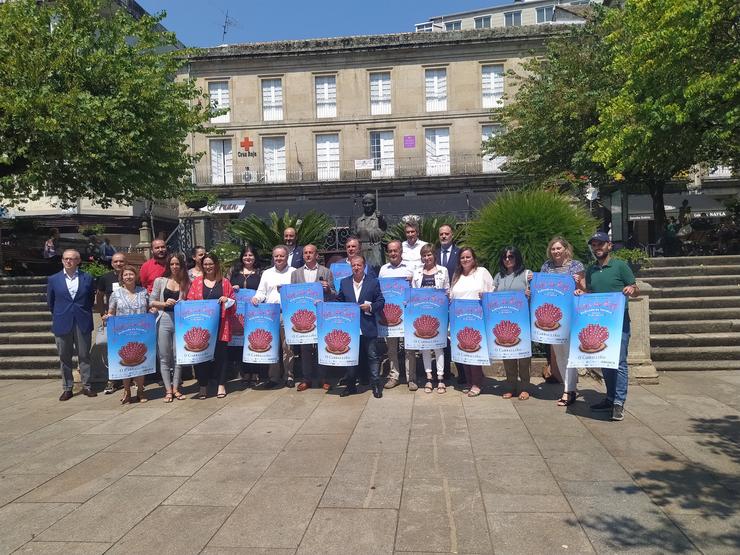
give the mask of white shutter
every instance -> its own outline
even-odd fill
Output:
[[[446,74],[447,72],[445,68],[427,69],[425,75],[426,110],[430,112],[435,111],[443,111],[447,110],[447,83]]]
[[[391,76],[390,72],[370,73],[371,115],[382,115],[391,113]]]
[[[486,65],[482,67],[482,108],[490,108],[499,107],[503,105],[504,82],[504,66],[500,65]]]
[[[286,160],[285,137],[267,137],[262,139],[265,180],[267,182],[274,183],[286,181]]]
[[[503,156],[497,156],[494,154],[487,154],[482,157],[482,169],[483,173],[497,173],[502,172],[501,166],[507,161],[507,157]],[[490,137],[501,134],[502,128],[500,125],[486,125],[482,127],[482,142],[486,142]]]
[[[449,175],[450,171],[450,157],[449,128],[427,128],[425,131],[425,144],[427,175]]]
[[[281,79],[262,79],[262,86],[263,118],[266,121],[274,121],[283,119],[283,100]]]
[[[229,184],[233,183],[233,170],[232,145],[230,139],[216,139],[210,141],[211,169],[211,184]]]
[[[371,133],[371,145],[375,142],[376,148],[371,148],[371,156],[374,160],[374,168],[371,174],[371,178],[393,177],[395,173],[394,154],[394,137],[392,131],[381,131]]]
[[[316,107],[317,118],[330,117],[336,117],[337,113],[336,108],[337,95],[336,86],[336,76],[317,76],[315,79],[315,85]]]
[[[211,105],[215,108],[230,108],[229,90],[228,81],[223,81],[221,82],[209,82],[208,84],[209,96]],[[211,118],[211,123],[228,123],[230,120],[230,114],[228,111],[227,113]]]
[[[321,181],[338,180],[340,176],[339,151],[339,138],[338,134],[316,135],[316,155],[318,179]]]

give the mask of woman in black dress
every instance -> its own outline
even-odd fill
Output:
[[[241,250],[239,258],[234,264],[230,273],[230,281],[235,292],[244,289],[257,290],[261,277],[261,270],[257,251],[249,245],[245,245]],[[259,383],[265,372],[265,365],[246,363],[242,362],[242,346],[231,346],[229,350],[229,359],[238,370],[245,385],[255,385]]]

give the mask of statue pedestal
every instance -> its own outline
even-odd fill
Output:
[[[658,384],[659,376],[651,358],[650,337],[649,300],[652,287],[648,284],[638,280],[638,285],[640,292],[640,297],[629,299],[628,306],[631,323],[631,335],[629,344],[628,363],[630,381],[645,384]]]

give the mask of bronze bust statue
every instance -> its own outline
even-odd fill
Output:
[[[377,268],[382,265],[383,261],[382,256],[382,239],[387,228],[387,224],[384,218],[377,210],[376,200],[374,195],[369,193],[364,195],[362,199],[363,215],[355,220],[352,231],[360,239],[362,254],[365,257],[367,265]]]

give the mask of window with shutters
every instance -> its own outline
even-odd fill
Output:
[[[262,79],[262,94],[263,116],[263,121],[275,121],[283,119],[283,101],[282,80],[279,78],[275,79]]]
[[[474,20],[476,29],[482,29],[491,27],[491,15],[487,16],[476,17]]]
[[[371,178],[394,177],[394,138],[393,131],[375,131],[370,133],[370,155],[373,160],[373,168]]]
[[[211,173],[211,184],[229,184],[233,183],[233,172],[232,143],[231,139],[210,139],[210,145]]]
[[[226,108],[230,108],[229,85],[228,81],[208,82],[209,99],[212,107],[216,109]],[[211,123],[228,123],[230,120],[230,114],[228,111],[227,113],[217,116],[211,118]]]
[[[265,181],[269,183],[280,183],[286,181],[286,159],[285,136],[278,137],[266,137],[262,138],[262,149],[264,173]]]
[[[446,22],[445,25],[445,30],[448,31],[456,31],[461,30],[461,20],[457,20],[457,21]]]
[[[487,154],[482,157],[482,169],[483,173],[498,173],[503,171],[501,168],[507,160],[507,157],[503,156],[498,156],[494,154]],[[502,131],[502,126],[494,124],[495,125],[486,125],[482,126],[482,142],[485,143],[493,136],[499,135]]]
[[[450,157],[449,128],[445,127],[443,128],[428,128],[425,130],[426,175],[449,175],[450,171]]]
[[[425,74],[425,83],[426,109],[428,112],[437,111],[443,111],[447,110],[447,72],[446,68],[438,68],[436,69],[426,69]]]
[[[316,136],[316,159],[318,180],[323,181],[338,180],[340,176],[339,141],[339,134],[322,134]]]
[[[336,76],[315,76],[315,83],[316,111],[317,118],[336,117],[337,113],[337,99]]]
[[[391,76],[390,72],[378,72],[370,74],[370,89],[371,115],[382,115],[391,113]]]
[[[550,6],[540,7],[536,9],[536,21],[538,24],[551,22],[552,20],[554,10],[554,6]]]
[[[514,11],[512,12],[508,12],[504,13],[504,18],[506,28],[507,27],[517,26],[521,26],[521,11]]]
[[[504,80],[504,68],[503,64],[496,64],[494,65],[486,65],[482,66],[482,108],[493,108],[503,106]]]

